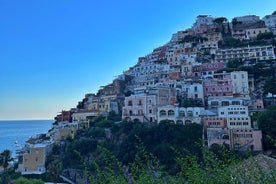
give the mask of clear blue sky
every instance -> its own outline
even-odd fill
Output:
[[[197,15],[204,14],[216,17],[224,16],[230,20],[234,17],[252,14],[262,17],[276,10],[276,0],[257,1],[253,0],[197,0],[193,1],[179,0],[47,0],[0,0],[0,62],[1,66],[0,77],[0,119],[52,119],[61,109],[68,110],[73,107],[83,98],[85,93],[96,93],[100,86],[108,84],[118,75],[136,63],[139,56],[143,56],[151,52],[153,48],[160,46],[168,42],[174,32],[191,27]]]

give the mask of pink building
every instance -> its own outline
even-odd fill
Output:
[[[135,90],[134,95],[125,98],[123,110],[122,119],[127,120],[134,120],[136,119],[142,122],[156,122],[157,120],[157,111],[158,107],[168,105],[174,105],[176,102],[176,93],[174,89],[167,87],[156,87],[154,88],[140,88]]]
[[[226,118],[221,117],[217,117],[217,116],[215,117],[204,117],[203,120],[204,129],[211,128],[225,128],[227,127],[227,123]]]
[[[212,79],[205,79],[203,82],[203,86],[204,96],[208,97],[211,96],[232,96],[233,94],[233,87],[230,74],[228,73],[222,72],[224,73],[220,73],[214,74],[214,78]]]
[[[216,62],[214,63],[203,63],[201,66],[201,76],[204,78],[213,78],[214,76],[214,72],[218,70],[223,68],[224,67],[224,63],[220,62]]]
[[[262,145],[262,132],[259,130],[255,130],[251,128],[247,129],[230,129],[230,144],[231,142],[230,148],[232,149],[244,151],[248,150],[255,151],[261,151],[263,150]]]

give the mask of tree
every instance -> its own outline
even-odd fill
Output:
[[[56,159],[57,160],[52,161],[48,166],[47,168],[47,172],[50,173],[53,178],[52,178],[55,182],[59,182],[60,178],[59,180],[60,177],[59,177],[62,171],[63,166],[62,163],[61,161],[60,163],[60,161]]]
[[[223,24],[222,23],[227,21],[227,18],[223,17],[219,17],[215,19],[212,21],[219,24]]]
[[[238,59],[230,59],[227,63],[226,67],[229,68],[235,68],[235,69],[242,65],[244,63],[242,62]]]
[[[265,94],[272,93],[270,94],[275,95],[276,93],[276,87],[275,89],[276,83],[276,77],[272,77],[272,78],[267,79],[264,86],[264,92]]]
[[[227,22],[227,18],[223,17],[220,17],[213,20],[213,22],[217,24],[218,29],[224,36],[225,32],[225,29],[223,23],[226,22]]]
[[[272,149],[276,150],[276,145],[272,143],[276,140],[276,120],[275,122],[276,116],[276,106],[271,106],[270,108],[265,111],[260,113],[257,119],[258,125],[260,129],[261,130],[263,131],[264,143],[265,149]]]
[[[11,155],[11,151],[9,150],[4,150],[0,155],[0,167],[1,165],[4,169],[4,171],[7,171],[8,165],[9,167],[9,162],[12,161]]]
[[[272,32],[267,32],[263,33],[259,33],[257,36],[257,40],[262,40],[273,39],[274,36]]]
[[[4,172],[1,178],[2,183],[5,183],[3,184],[7,183],[8,179],[8,173],[7,171],[9,166],[9,162],[12,161],[11,155],[11,151],[9,150],[4,150],[0,155],[0,167],[1,165],[4,169]]]

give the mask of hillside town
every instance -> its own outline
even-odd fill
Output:
[[[40,135],[27,141],[25,147],[18,151],[18,170],[22,175],[33,174],[41,174],[46,172],[46,159],[48,154],[52,152],[53,145],[61,144],[69,135],[73,140],[79,130],[89,128],[93,119],[99,116],[106,116],[111,112],[122,117],[117,123],[124,121],[132,121],[150,124],[158,124],[163,121],[168,121],[173,124],[189,125],[193,123],[202,125],[203,129],[202,141],[204,145],[210,147],[214,144],[227,145],[231,150],[263,152],[263,136],[254,117],[255,112],[263,111],[270,106],[276,104],[274,91],[265,89],[266,78],[258,72],[258,68],[267,69],[275,68],[276,54],[275,42],[276,30],[276,12],[261,18],[255,15],[245,15],[228,20],[224,17],[213,17],[209,15],[197,15],[195,22],[190,28],[174,33],[168,43],[153,49],[151,53],[138,58],[137,63],[115,78],[111,83],[101,87],[96,94],[88,93],[77,103],[76,107],[68,110],[62,110],[56,117],[52,128],[47,135]]]

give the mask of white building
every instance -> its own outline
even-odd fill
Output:
[[[225,63],[232,59],[244,59],[242,60],[251,59],[255,59],[256,61],[263,60],[275,59],[276,57],[274,51],[274,49],[275,47],[271,45],[266,45],[268,46],[255,46],[249,47],[251,46],[245,47],[236,48],[226,49],[219,49],[216,51],[215,60],[217,62],[225,62]]]
[[[270,28],[270,30],[274,33],[272,34],[276,35],[276,15],[267,15],[262,19],[265,23],[266,27]]]
[[[187,98],[194,99],[202,99],[202,100],[204,99],[203,92],[203,87],[201,83],[189,83],[183,82],[179,84],[177,83],[175,84],[175,88],[177,89],[180,94],[184,94]]]
[[[248,111],[248,107],[247,106],[239,105],[228,105],[230,106],[226,106],[220,107],[218,109],[218,116],[221,117],[226,117],[224,118],[231,117],[248,117],[249,115]]]
[[[244,16],[238,17],[233,18],[235,19],[239,22],[246,23],[252,23],[260,21],[260,17],[255,15],[248,15]]]
[[[163,106],[158,108],[157,119],[158,123],[163,120],[169,120],[173,122],[173,123],[182,124],[187,124],[194,123],[201,124],[201,115],[205,115],[206,114],[204,108],[200,107],[186,107],[188,108],[181,107],[177,107],[170,105],[166,106]]]
[[[233,71],[235,72],[231,72],[231,78],[233,86],[233,95],[249,96],[249,90],[248,75],[247,71]]]
[[[276,15],[266,15],[262,20],[264,21],[266,26],[270,28],[275,28],[276,26]]]

